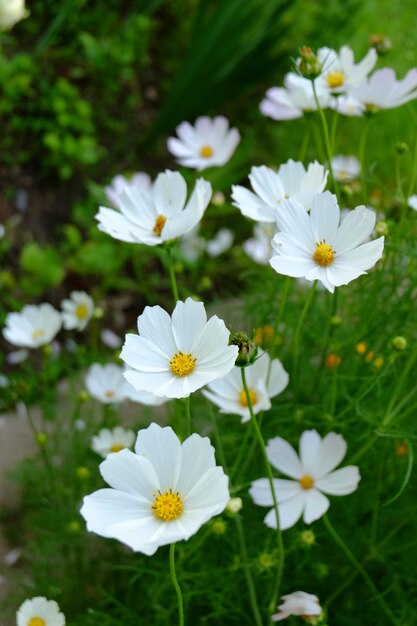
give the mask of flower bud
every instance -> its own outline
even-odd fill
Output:
[[[375,231],[378,236],[387,236],[389,233],[389,227],[386,221],[378,221],[375,226]]]
[[[220,535],[224,535],[226,531],[227,527],[226,523],[223,519],[219,518],[215,520],[214,520],[211,525],[211,531],[213,534]]]
[[[227,503],[226,507],[226,511],[231,514],[236,514],[242,509],[243,503],[241,498],[239,497],[231,497]]]
[[[407,340],[402,336],[396,336],[392,341],[392,345],[396,350],[401,351],[405,350],[407,347]]]
[[[392,43],[390,39],[386,37],[382,34],[372,34],[369,38],[369,43],[371,47],[375,48],[376,52],[380,56],[384,55],[392,49]]]
[[[366,353],[367,347],[365,342],[359,342],[356,346],[355,348],[357,353],[362,355]]]
[[[95,307],[94,309],[93,316],[95,319],[99,319],[103,318],[104,314],[104,311],[102,307]]]
[[[396,151],[399,155],[401,155],[405,153],[409,150],[409,145],[405,142],[398,142],[395,147]]]
[[[229,340],[229,345],[234,345],[238,346],[239,352],[236,360],[235,365],[239,367],[245,367],[255,362],[258,350],[257,345],[252,341],[249,338],[244,332],[238,332],[236,333],[232,333]]]
[[[336,326],[338,326],[342,324],[342,319],[340,316],[336,315],[335,315],[331,317],[330,320],[331,325]]]
[[[301,75],[308,79],[313,80],[321,74],[322,70],[322,66],[318,59],[316,55],[311,48],[307,46],[303,46],[299,51],[300,55],[300,60],[298,66]]]
[[[76,476],[81,480],[85,480],[89,478],[90,476],[90,472],[87,467],[81,466],[76,469]]]
[[[222,191],[215,191],[212,197],[212,204],[216,206],[220,206],[224,205],[225,201],[225,197]]]
[[[85,402],[89,399],[89,395],[87,391],[85,390],[81,390],[78,395],[78,400],[81,402]]]
[[[378,369],[379,369],[383,366],[384,362],[384,358],[382,356],[377,356],[373,362],[374,367]]]
[[[77,534],[81,532],[82,528],[81,523],[77,520],[71,520],[67,525],[67,531],[72,534]]]
[[[326,356],[325,361],[325,366],[330,369],[334,369],[338,368],[341,363],[341,358],[338,354],[331,353]]]
[[[305,530],[300,533],[300,540],[302,544],[309,547],[313,545],[314,545],[316,538],[314,532],[310,530]]]
[[[405,441],[398,441],[395,446],[395,453],[399,458],[408,456],[409,451],[409,447],[407,442]]]
[[[43,446],[47,443],[48,438],[45,432],[38,432],[35,437],[35,440],[38,445]]]

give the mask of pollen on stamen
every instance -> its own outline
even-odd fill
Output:
[[[312,256],[314,261],[319,265],[323,267],[327,267],[331,265],[334,261],[335,257],[335,253],[332,246],[323,242],[319,242],[321,243],[316,244],[316,249]]]
[[[300,485],[304,490],[308,490],[312,488],[314,485],[314,479],[309,475],[303,475],[299,480]]]
[[[248,401],[245,390],[243,388],[240,392],[239,397],[239,402],[242,407],[248,407]],[[252,407],[253,406],[255,406],[257,402],[257,394],[254,390],[250,389],[249,390],[249,394]]]
[[[115,392],[113,390],[109,390],[107,391],[106,391],[104,395],[105,395],[106,398],[111,398],[115,396]]]
[[[154,496],[154,501],[151,507],[155,516],[159,519],[165,522],[172,521],[179,518],[183,512],[183,502],[179,492],[173,493],[170,488],[167,492],[162,493],[159,491]]]
[[[115,443],[110,447],[110,451],[114,453],[120,451],[126,447],[124,445]]]
[[[154,223],[153,231],[156,235],[160,236],[165,225],[167,219],[168,218],[164,215],[161,214],[156,217],[155,224]]]
[[[36,340],[44,336],[45,334],[45,330],[43,329],[36,329],[38,330],[34,330],[31,335],[32,340]]]
[[[200,156],[204,158],[209,158],[213,155],[214,151],[212,147],[208,145],[205,145],[201,147],[200,152]]]
[[[338,88],[344,85],[346,78],[346,76],[344,72],[340,70],[335,70],[335,71],[328,74],[326,78],[329,88],[334,89]]]
[[[195,368],[196,358],[193,357],[191,353],[185,354],[179,350],[172,358],[169,363],[171,371],[175,376],[182,377],[186,376],[192,372]]]

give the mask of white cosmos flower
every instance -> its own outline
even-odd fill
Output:
[[[3,331],[4,338],[15,346],[26,348],[36,348],[50,343],[62,327],[62,319],[61,315],[53,306],[48,303],[43,303],[39,305],[27,305],[18,313],[15,312],[7,314]]]
[[[282,596],[281,598],[284,602],[277,607],[280,612],[271,616],[272,621],[280,621],[292,615],[299,616],[305,618],[319,616],[322,614],[322,608],[319,603],[319,598],[315,595],[301,591],[297,591]]]
[[[105,428],[100,430],[97,435],[92,438],[91,445],[92,450],[104,458],[105,458],[110,454],[118,452],[123,449],[127,448],[128,449],[132,447],[136,438],[135,432],[130,429],[126,429],[120,426],[117,426],[112,429]]]
[[[228,479],[221,467],[216,466],[214,451],[208,438],[193,434],[182,443],[170,427],[163,428],[154,423],[146,429],[139,431],[134,453],[126,449],[109,456],[100,466],[101,475],[111,488],[103,489],[85,497],[81,513],[86,520],[88,529],[104,537],[113,538],[125,543],[136,551],[152,556],[160,546],[187,539],[197,532],[200,527],[212,517],[221,513],[229,500]]]
[[[236,128],[229,128],[229,122],[224,116],[218,116],[212,119],[203,115],[197,119],[194,126],[187,122],[183,122],[175,129],[179,138],[170,137],[167,142],[168,149],[177,159],[178,163],[184,166],[196,169],[200,171],[213,166],[221,166],[228,162],[233,154],[240,140],[240,134]]]
[[[191,263],[195,262],[201,255],[204,251],[206,246],[206,242],[204,238],[199,235],[199,229],[200,225],[198,223],[194,228],[185,234],[181,239],[179,243],[179,249],[182,255],[185,259]]]
[[[243,215],[257,221],[274,223],[276,210],[284,199],[292,198],[301,203],[306,210],[310,210],[313,197],[325,189],[328,173],[324,167],[317,162],[310,163],[307,170],[301,162],[296,162],[291,159],[286,163],[281,165],[277,171],[265,166],[252,167],[249,179],[254,193],[242,186],[232,186],[232,192],[233,204],[240,209]]]
[[[409,197],[407,202],[409,207],[416,211],[417,211],[417,195],[413,195]]]
[[[73,329],[80,331],[85,329],[94,312],[94,301],[86,292],[80,291],[72,291],[70,294],[70,298],[63,300],[61,304],[62,310],[62,316],[64,328],[68,330]]]
[[[381,109],[388,109],[395,108],[417,98],[417,68],[411,69],[402,80],[397,80],[396,75],[394,70],[390,68],[383,68],[378,70],[369,78],[356,88],[351,90],[349,94],[353,102],[358,102],[357,107],[362,107],[364,111],[375,112]]]
[[[255,225],[253,229],[254,237],[247,240],[243,243],[243,249],[248,256],[257,263],[265,265],[268,263],[273,254],[272,240],[277,231],[277,230],[274,224],[267,222],[260,222]]]
[[[284,78],[284,87],[273,87],[267,90],[265,99],[260,104],[260,109],[263,114],[275,120],[290,120],[302,117],[305,112],[316,111],[317,107],[311,81],[290,71]],[[328,89],[315,82],[318,100],[321,108],[327,108],[331,102],[331,96]]]
[[[104,404],[116,404],[126,400],[125,389],[125,383],[123,375],[123,368],[111,363],[105,365],[95,364],[91,365],[86,375],[85,380],[86,389],[91,396]]]
[[[358,178],[360,174],[361,169],[361,165],[359,160],[354,156],[337,155],[331,160],[333,173],[335,178],[340,182],[349,182]]]
[[[178,301],[171,317],[160,306],[146,307],[142,315],[138,316],[138,327],[139,335],[128,334],[120,356],[131,369],[125,372],[125,379],[137,389],[148,391],[156,395],[172,398],[187,397],[193,392],[219,377],[225,376],[234,366],[238,351],[237,346],[228,346],[230,334],[222,320],[215,315],[208,321],[203,303],[188,298],[185,302]]]
[[[346,455],[347,445],[342,436],[335,433],[329,433],[322,439],[316,430],[303,431],[300,440],[300,458],[290,444],[279,436],[269,440],[267,446],[267,456],[272,466],[285,475],[289,476],[294,480],[274,479],[274,487],[279,506],[280,526],[282,530],[292,527],[302,515],[304,523],[309,524],[318,519],[325,513],[330,505],[329,499],[322,493],[341,496],[353,493],[357,488],[360,477],[358,466],[349,466],[333,471]],[[273,506],[273,500],[268,479],[263,478],[253,482],[249,492],[255,504],[262,506]],[[275,511],[273,508],[264,519],[265,525],[276,529],[276,518]]]
[[[132,190],[136,189],[140,192],[151,194],[152,182],[150,177],[147,173],[139,172],[134,174],[129,180],[122,175],[118,175],[113,178],[110,185],[105,187],[104,190],[108,200],[116,208],[120,208],[120,197],[125,188]]]
[[[359,63],[355,64],[354,59],[354,54],[351,48],[345,45],[341,47],[339,53],[332,49],[324,47],[317,50],[317,57],[322,66],[322,72],[316,81],[316,84],[328,89],[333,93],[338,93],[347,91],[362,84],[377,62],[378,56],[375,49],[371,48],[365,56]]]
[[[277,224],[280,230],[273,239],[273,248],[277,254],[271,258],[270,264],[278,273],[299,278],[303,277],[310,281],[319,280],[330,292],[334,293],[334,288],[348,283],[363,274],[375,264],[382,256],[384,244],[384,236],[367,243],[363,243],[371,233],[375,224],[376,216],[374,212],[363,206],[356,207],[340,222],[340,212],[336,196],[327,191],[314,197],[310,214],[307,213],[301,204],[294,200],[284,201],[276,213]]]
[[[25,600],[16,613],[16,620],[17,626],[65,626],[65,616],[60,610],[59,606],[56,601],[47,599],[39,596]]]
[[[339,113],[343,115],[351,116],[355,116],[357,117],[362,116],[365,110],[365,105],[355,98],[354,98],[348,94],[333,98],[330,106]]]
[[[210,183],[202,179],[198,179],[193,192],[187,203],[187,185],[181,174],[167,170],[156,178],[150,192],[132,187],[125,187],[119,198],[119,204],[120,212],[106,207],[100,207],[98,212],[95,216],[99,223],[98,228],[115,238],[129,243],[141,243],[152,246],[157,245],[165,241],[175,239],[190,231],[201,219],[210,201],[212,190]]]
[[[25,0],[0,0],[0,31],[8,30],[14,26],[18,22],[25,18],[29,15],[29,11],[25,7]]]
[[[246,379],[253,409],[255,414],[271,408],[270,399],[281,393],[288,385],[289,377],[282,364],[278,359],[271,360],[267,353],[259,348],[257,361],[245,368]],[[224,378],[218,379],[208,384],[208,390],[203,390],[203,394],[219,408],[221,413],[236,414],[242,417],[242,423],[251,420],[245,391],[243,386],[240,367],[234,367]]]

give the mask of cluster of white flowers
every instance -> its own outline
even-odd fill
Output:
[[[411,69],[403,79],[397,80],[395,72],[390,68],[378,69],[369,77],[377,62],[377,51],[372,47],[362,60],[356,64],[352,49],[345,45],[338,52],[327,47],[318,48],[316,56],[322,70],[314,80],[314,89],[312,80],[294,72],[289,72],[284,79],[284,87],[269,88],[259,108],[263,114],[275,120],[287,120],[299,118],[307,112],[317,110],[317,100],[321,108],[332,108],[342,115],[360,116],[367,112],[374,113],[381,109],[395,108],[417,98],[417,69]],[[296,65],[300,67],[300,60]]]

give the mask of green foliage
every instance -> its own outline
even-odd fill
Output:
[[[32,297],[40,295],[46,290],[58,286],[63,280],[66,272],[58,253],[51,247],[47,246],[43,247],[33,242],[27,244],[22,248],[20,256],[20,267],[23,272],[20,285],[24,293],[28,296]]]

